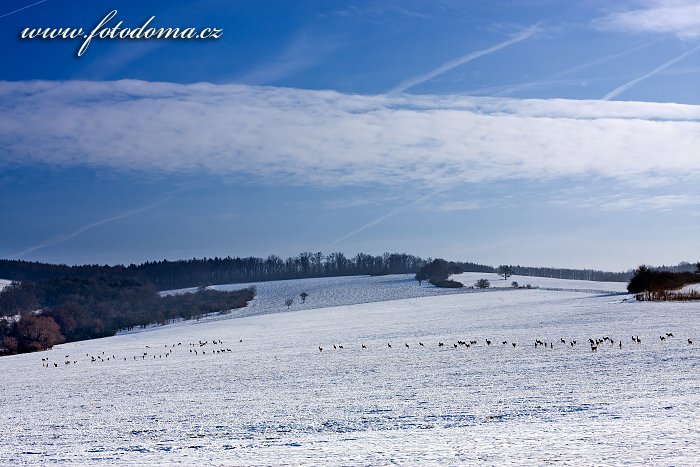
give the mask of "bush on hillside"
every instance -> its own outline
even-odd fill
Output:
[[[435,281],[431,280],[430,283],[431,284],[437,287],[444,288],[462,288],[465,286],[461,282],[450,280]]]
[[[415,277],[420,282],[427,280],[434,285],[435,282],[447,281],[450,275],[464,272],[460,266],[453,262],[448,262],[442,259],[436,259],[422,267]]]

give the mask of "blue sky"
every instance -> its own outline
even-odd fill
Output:
[[[642,263],[665,264],[700,260],[700,4],[688,0],[571,1],[234,1],[168,2],[10,0],[0,6],[0,204],[0,257],[68,263],[123,263],[208,256],[291,256],[303,251],[381,253],[387,251],[480,262],[625,270]],[[24,27],[81,27],[89,31],[112,9],[118,14],[107,26],[138,27],[154,15],[153,27],[222,28],[219,40],[94,39],[81,57],[76,56],[82,40],[19,39]]]

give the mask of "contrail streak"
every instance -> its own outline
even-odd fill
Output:
[[[26,255],[35,251],[62,243],[74,238],[89,230],[104,224],[129,217],[136,214],[152,209],[161,205],[173,197],[171,195],[163,199],[139,208],[127,211],[109,218],[97,221],[82,227],[70,233],[54,237],[20,251],[9,256],[11,258],[17,258]]]
[[[410,203],[404,205],[350,232],[338,238],[329,244],[334,245],[363,231],[371,227],[376,225],[406,209],[408,207],[419,203],[443,190],[444,189],[439,189],[425,195]]]
[[[463,64],[492,53],[524,40],[530,37],[541,30],[537,25],[534,25],[507,40],[488,48],[470,53],[449,61],[427,73],[413,77],[397,85],[387,93],[394,94],[403,92],[415,86],[438,76]]]
[[[604,101],[610,100],[634,86],[640,82],[649,78],[663,71],[667,68],[682,60],[696,51],[700,48],[700,43],[697,46],[670,60],[659,66],[642,76],[636,79],[622,85],[605,95],[602,99]]]
[[[556,84],[557,79],[578,71],[598,65],[623,56],[633,52],[647,47],[660,41],[660,39],[641,44],[625,50],[569,68],[559,72],[536,81],[509,86],[496,93],[492,94],[492,96],[499,96],[509,94],[524,89],[538,86],[544,84]]]
[[[39,1],[26,6],[10,12],[2,15],[0,15],[0,18],[3,18],[19,12],[32,7],[38,5],[47,1],[48,0],[41,0]]]

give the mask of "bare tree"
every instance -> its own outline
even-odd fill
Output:
[[[289,298],[285,300],[285,304],[287,307],[289,309],[293,303],[294,302],[293,299]]]
[[[497,270],[497,273],[502,276],[505,281],[508,277],[512,276],[513,272],[512,267],[509,265],[500,265]]]
[[[26,314],[21,316],[17,324],[17,329],[20,340],[20,347],[24,347],[32,351],[49,349],[56,344],[62,343],[66,340],[61,333],[58,324],[50,317],[31,314]]]
[[[477,288],[489,288],[490,286],[490,282],[486,279],[483,278],[476,281],[475,286]]]

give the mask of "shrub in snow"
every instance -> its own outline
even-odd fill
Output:
[[[437,287],[446,288],[461,288],[465,286],[460,282],[452,280],[446,280],[436,281],[432,280],[429,282],[433,285]]]

